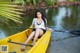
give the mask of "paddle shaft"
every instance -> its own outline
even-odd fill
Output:
[[[22,45],[27,46],[31,46],[31,47],[33,46],[28,44],[24,44],[17,42],[12,42],[10,38],[8,42],[10,43]]]
[[[77,35],[80,35],[80,30],[69,30],[71,31],[67,30],[69,31],[65,30],[54,30],[54,32],[66,32]]]

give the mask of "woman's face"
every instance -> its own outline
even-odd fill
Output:
[[[42,14],[39,12],[37,12],[37,16],[38,18],[42,18]]]

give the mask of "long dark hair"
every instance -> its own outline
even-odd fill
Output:
[[[45,18],[43,13],[42,10],[36,10],[35,13],[35,18],[39,18],[37,16],[37,12],[40,12],[42,15],[42,19],[44,22],[46,27],[47,25],[46,18]]]

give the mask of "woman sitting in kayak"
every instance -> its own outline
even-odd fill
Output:
[[[46,28],[47,22],[46,18],[44,18],[42,13],[40,12],[42,11],[38,11],[35,13],[35,17],[37,18],[34,18],[32,24],[30,28],[32,28],[33,25],[34,27],[33,31],[25,42],[24,44],[27,44],[29,41],[30,40],[33,38],[34,35],[34,39],[32,45],[34,45],[36,41],[39,36],[41,37],[46,31]],[[24,50],[26,46],[22,46],[22,50]]]

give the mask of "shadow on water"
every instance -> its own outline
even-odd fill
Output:
[[[80,29],[80,6],[68,6],[64,7],[60,7],[51,9],[52,8],[46,9],[43,11],[46,12],[46,17],[48,22],[48,26],[50,26],[54,28],[52,29],[63,30],[69,30]],[[54,32],[52,33],[51,42],[47,51],[47,53],[53,53],[54,50],[54,53],[78,53],[80,52],[78,52],[80,48],[76,49],[78,48],[74,49],[71,48],[74,48],[75,45],[78,45],[76,47],[80,46],[80,45],[77,44],[80,44],[80,40],[79,42],[80,38],[80,37],[76,36],[78,37],[74,36],[76,37],[73,37],[74,35],[69,33],[59,32]],[[28,12],[26,12],[26,16],[24,17],[23,18],[23,24],[22,25],[18,25],[15,23],[11,21],[10,21],[8,26],[6,25],[5,27],[5,24],[2,24],[2,28],[0,25],[0,39],[4,38],[10,35],[17,33],[26,29],[30,26],[31,23],[33,18],[34,18],[34,10]],[[74,46],[70,48],[69,47],[70,45],[71,47],[73,43],[74,45]],[[76,52],[72,52],[72,50],[74,51]],[[72,39],[74,38],[74,40]],[[68,43],[68,47],[67,45]],[[66,51],[67,49],[67,52]]]

